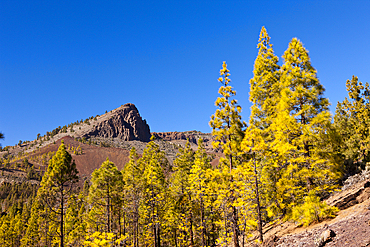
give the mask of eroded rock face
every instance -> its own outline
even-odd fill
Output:
[[[328,205],[337,207],[341,210],[348,208],[357,204],[361,203],[370,198],[370,180],[364,180],[369,178],[369,173],[362,173],[362,176],[358,174],[348,179],[348,180],[352,181],[353,177],[358,178],[362,178],[355,181],[350,183],[345,181],[345,186],[346,186],[345,190],[339,191],[341,192],[336,193],[326,200]],[[349,183],[351,187],[347,186]]]
[[[114,111],[107,120],[102,121],[95,126],[88,132],[83,135],[86,137],[94,137],[115,138],[119,138],[125,141],[131,141],[136,140],[145,142],[149,141],[151,136],[149,126],[142,118],[139,113],[135,105],[130,103],[128,103],[114,110]]]
[[[152,135],[157,139],[161,139],[165,141],[180,140],[185,140],[189,139],[189,142],[196,144],[197,144],[197,140],[195,136],[191,134],[186,134],[182,132],[153,132]]]

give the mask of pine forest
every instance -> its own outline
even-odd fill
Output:
[[[41,183],[2,184],[0,188],[0,201],[2,208],[0,223],[0,246],[65,246],[198,247],[241,247],[261,244],[265,241],[263,228],[273,223],[290,221],[303,226],[336,217],[339,208],[325,204],[324,199],[340,188],[346,178],[370,167],[370,86],[354,76],[346,82],[348,97],[337,104],[334,117],[329,111],[329,100],[325,96],[325,88],[320,82],[307,50],[299,39],[293,37],[282,57],[282,62],[275,53],[266,29],[262,27],[257,45],[258,53],[254,63],[253,76],[250,80],[249,100],[252,104],[249,120],[242,120],[242,107],[238,104],[236,91],[232,86],[232,75],[224,61],[217,80],[217,71],[214,82],[220,84],[219,95],[215,102],[216,109],[209,122],[212,132],[214,149],[221,150],[217,164],[211,161],[215,158],[205,149],[203,140],[199,139],[197,149],[192,148],[189,141],[179,149],[173,162],[168,161],[164,152],[152,137],[140,155],[133,146],[129,154],[129,160],[121,171],[108,157],[88,178],[82,181],[71,154],[82,154],[81,147],[72,149],[62,141],[57,152],[52,152],[45,162],[47,168],[42,174],[30,168],[27,175]],[[5,159],[1,159],[1,168],[7,165]]]

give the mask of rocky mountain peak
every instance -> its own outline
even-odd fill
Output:
[[[131,103],[128,103],[102,116],[99,120],[93,127],[83,134],[83,137],[94,137],[115,138],[119,138],[125,141],[130,141],[135,140],[142,141],[146,142],[150,140],[150,130],[149,126],[143,118],[140,115],[135,105]]]

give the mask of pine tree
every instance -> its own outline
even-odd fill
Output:
[[[1,217],[0,222],[0,240],[3,244],[1,245],[6,246],[12,246],[12,240],[11,242],[13,235],[13,226],[10,215],[5,215]]]
[[[67,245],[72,246],[81,246],[85,239],[87,232],[87,222],[85,221],[87,208],[86,196],[83,190],[78,195],[74,194],[69,198],[68,203],[69,206],[66,212],[65,222],[66,222],[65,226],[66,232],[66,241]]]
[[[258,56],[255,61],[253,72],[254,76],[250,81],[250,100],[253,104],[251,108],[250,124],[246,131],[245,138],[242,144],[243,151],[249,154],[251,160],[246,165],[249,167],[245,167],[243,173],[250,171],[249,176],[254,177],[254,182],[248,185],[254,188],[255,193],[254,197],[255,201],[255,205],[258,222],[259,241],[263,242],[262,230],[261,193],[261,177],[274,176],[275,172],[271,167],[271,154],[268,145],[271,144],[272,138],[270,127],[272,122],[276,115],[275,110],[277,102],[279,98],[279,73],[278,58],[274,53],[270,39],[265,28],[262,27],[257,47],[259,48]],[[274,194],[271,190],[269,194]]]
[[[184,148],[180,148],[176,158],[174,161],[174,173],[172,174],[171,185],[171,192],[173,195],[175,201],[177,213],[177,225],[180,230],[178,237],[183,241],[179,241],[179,246],[194,246],[194,221],[192,203],[192,196],[189,190],[189,177],[190,171],[194,161],[194,152],[191,147],[188,139]]]
[[[370,127],[370,88],[368,82],[364,85],[360,82],[359,82],[357,77],[353,76],[351,80],[347,80],[346,85],[348,93],[348,98],[345,98],[343,102],[338,102],[336,112],[334,119],[334,126],[341,138],[340,151],[342,153],[347,164],[347,173],[352,174],[356,172],[359,168],[363,169],[366,163],[370,161],[370,156],[368,151],[370,148],[370,135],[369,131]]]
[[[27,229],[25,233],[25,234],[21,240],[21,245],[22,247],[33,246],[41,246],[43,243],[41,240],[47,238],[44,233],[46,231],[44,227],[50,221],[49,217],[45,217],[45,211],[43,206],[38,199],[39,198],[35,198],[34,202],[32,204],[31,213],[30,211],[30,216],[27,222]],[[45,241],[44,245],[46,245]]]
[[[64,227],[65,223],[65,218],[64,220],[68,199],[73,191],[73,187],[78,181],[78,172],[70,154],[66,150],[63,139],[56,153],[50,161],[46,172],[41,182],[41,186],[38,192],[38,198],[43,205],[49,210],[50,214],[57,216],[59,240],[59,245],[62,247],[64,246],[65,231]]]
[[[1,131],[0,133],[0,140],[3,140],[5,138],[3,133]],[[1,148],[1,143],[0,146]]]
[[[266,195],[262,190],[262,186],[266,186],[263,182],[267,177],[269,168],[270,163],[269,158],[268,146],[264,137],[266,133],[262,130],[253,124],[252,124],[247,128],[245,137],[242,144],[242,148],[249,154],[249,158],[247,162],[245,162],[238,173],[240,177],[241,186],[240,190],[242,194],[243,207],[244,211],[242,215],[249,217],[249,220],[255,219],[257,223],[258,238],[261,243],[263,242],[262,223],[262,206],[266,206],[262,204],[262,197]],[[251,210],[256,210],[254,214],[250,215]],[[246,222],[244,222],[244,228],[246,228]]]
[[[164,153],[160,150],[158,145],[152,140],[155,138],[151,138],[151,140],[144,149],[142,157],[138,161],[140,167],[145,167],[143,174],[143,199],[140,206],[139,212],[142,217],[141,221],[143,226],[142,244],[147,245],[152,245],[155,247],[160,247],[162,239],[162,231],[164,227],[164,221],[163,217],[166,210],[166,188],[167,190],[166,181],[164,175],[164,171],[163,167],[165,167],[167,163]]]
[[[275,160],[279,165],[279,180],[277,183],[277,200],[281,210],[290,217],[292,208],[297,205],[303,203],[303,199],[307,196],[310,191],[314,191],[317,196],[333,188],[333,182],[338,178],[338,174],[333,172],[333,163],[321,158],[319,147],[322,140],[321,136],[329,128],[331,120],[331,116],[328,110],[329,102],[323,95],[324,89],[317,77],[316,70],[312,67],[308,53],[301,42],[297,39],[293,38],[283,56],[284,63],[281,69],[281,88],[280,99],[276,107],[277,115],[271,125],[272,133],[274,133],[271,149],[275,156]]]
[[[274,53],[270,39],[264,26],[262,27],[257,48],[259,49],[257,57],[254,64],[253,77],[250,81],[250,100],[253,104],[251,108],[250,125],[253,125],[258,128],[266,130],[271,122],[271,118],[274,114],[274,109],[279,96],[279,71],[278,58]]]
[[[210,185],[212,170],[210,159],[206,153],[204,147],[203,140],[200,138],[198,141],[198,148],[194,156],[194,163],[190,171],[189,178],[189,189],[192,195],[193,195],[192,199],[194,207],[198,209],[200,215],[199,226],[196,228],[200,230],[201,245],[202,247],[215,245],[215,241],[211,241],[215,239],[214,233],[211,233],[212,226],[209,226],[214,224],[213,219],[213,214],[211,209],[214,201],[214,197],[211,191]]]
[[[125,200],[127,204],[127,214],[130,219],[129,223],[128,232],[130,236],[128,240],[133,247],[139,247],[139,232],[140,228],[139,221],[140,220],[139,207],[142,201],[142,196],[143,184],[142,177],[144,170],[142,163],[138,162],[138,155],[135,148],[133,147],[130,152],[130,158],[129,162],[125,166],[123,172],[122,170],[124,185],[124,190]]]
[[[90,211],[90,221],[93,222],[89,230],[108,233],[118,232],[118,236],[120,239],[122,232],[122,224],[121,220],[123,191],[123,179],[122,174],[112,162],[111,163],[108,158],[102,164],[100,168],[95,170],[92,174],[91,183],[89,190],[89,194],[88,201],[92,207]]]
[[[236,91],[230,86],[229,71],[225,62],[224,61],[220,73],[221,77],[217,80],[222,83],[222,85],[219,90],[220,97],[216,100],[215,104],[218,108],[215,113],[211,118],[210,125],[212,129],[212,134],[214,138],[213,146],[216,148],[221,147],[225,157],[220,159],[220,172],[218,176],[221,185],[220,189],[222,193],[220,191],[219,205],[222,207],[225,214],[224,217],[229,218],[227,215],[231,215],[230,219],[232,231],[232,238],[235,247],[239,247],[239,240],[238,217],[237,209],[234,203],[236,199],[236,195],[233,186],[233,181],[232,170],[241,163],[241,152],[240,145],[244,135],[244,127],[247,125],[240,119],[241,107],[237,104],[237,100],[231,98],[236,95]],[[228,239],[228,230],[226,228],[225,233],[226,239]]]

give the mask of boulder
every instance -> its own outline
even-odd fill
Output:
[[[323,231],[319,237],[315,240],[315,245],[319,247],[325,246],[324,245],[332,240],[336,235],[334,231],[330,229],[326,229],[328,230]]]

